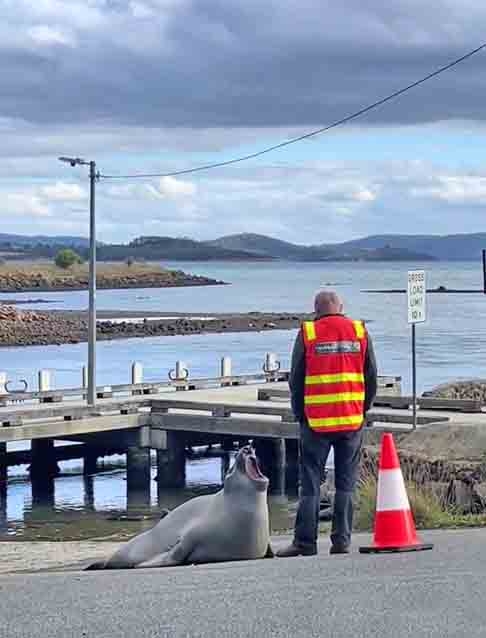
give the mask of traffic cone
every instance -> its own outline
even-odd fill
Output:
[[[382,438],[378,477],[377,502],[374,525],[374,540],[372,546],[359,548],[360,553],[402,552],[426,550],[434,548],[432,544],[422,544],[416,533],[415,525],[408,498],[392,433],[385,433]]]

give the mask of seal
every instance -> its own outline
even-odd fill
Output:
[[[245,446],[238,451],[233,465],[225,476],[223,488],[215,494],[194,497],[171,511],[151,529],[138,535],[125,544],[108,559],[88,566],[86,570],[159,567],[216,562],[259,559],[273,556],[270,539],[267,493],[269,480],[262,473],[253,447]]]

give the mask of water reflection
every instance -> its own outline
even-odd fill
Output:
[[[123,464],[123,457],[106,458],[99,464],[97,473],[84,475],[81,461],[61,462],[61,475],[41,483],[31,483],[27,474],[11,476],[8,483],[0,493],[0,538],[13,537],[35,540],[70,540],[94,538],[110,538],[123,540],[134,534],[151,527],[160,519],[163,510],[172,509],[194,496],[213,493],[221,488],[223,478],[234,459],[234,452],[225,452],[219,457],[199,458],[188,460],[186,466],[187,483],[185,489],[157,490],[155,454],[152,455],[152,462],[149,501],[145,494],[136,493],[127,498],[126,470]],[[287,530],[291,525],[287,497],[281,498],[270,497],[270,512],[272,531]]]

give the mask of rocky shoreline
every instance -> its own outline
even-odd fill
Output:
[[[97,280],[96,284],[98,289],[162,288],[196,286],[219,285],[225,285],[225,282],[199,275],[188,274],[182,271],[145,268],[132,268],[127,267],[103,271],[100,267],[97,273]],[[88,286],[88,273],[86,269],[79,271],[66,271],[56,272],[54,276],[41,270],[32,269],[27,271],[17,270],[10,270],[3,272],[0,268],[0,293],[23,292],[54,292],[86,290]]]
[[[279,329],[287,330],[297,328],[304,319],[311,316],[285,313],[213,314],[209,316],[176,313],[169,315],[165,313],[152,313],[100,312],[98,316],[97,339],[104,340],[197,334],[212,334],[230,332],[254,332]],[[10,306],[0,306],[0,347],[73,344],[88,341],[88,318],[86,312],[64,311],[22,311]]]

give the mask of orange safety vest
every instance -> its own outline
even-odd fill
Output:
[[[329,315],[316,320],[304,322],[302,328],[305,350],[305,377],[304,410],[310,428],[317,432],[324,433],[347,432],[361,429],[364,419],[364,402],[365,396],[364,367],[367,344],[367,336],[363,321],[354,321],[342,315]]]

